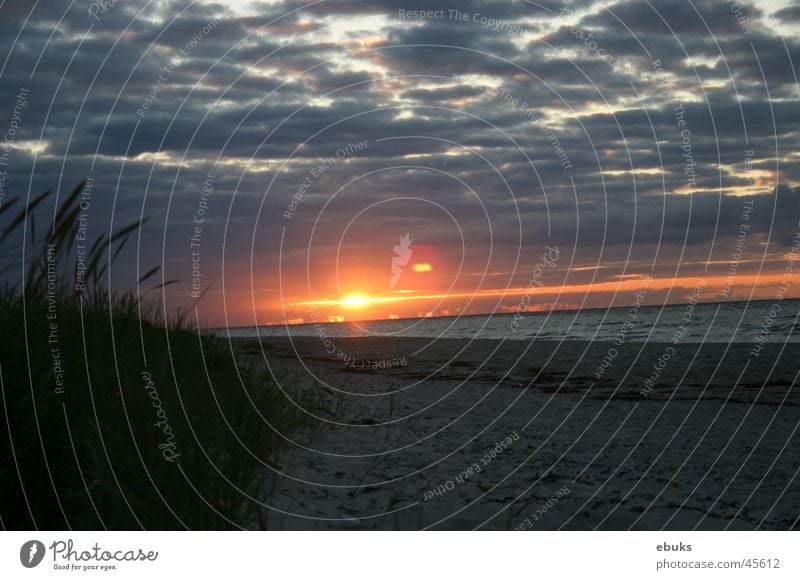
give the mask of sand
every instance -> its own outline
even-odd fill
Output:
[[[796,385],[800,345],[767,345],[757,358],[749,355],[752,345],[644,343],[480,341],[376,338],[337,339],[301,339],[235,340],[232,344],[243,364],[256,365],[273,374],[292,397],[313,396],[307,408],[313,423],[277,462],[279,471],[263,525],[271,529],[427,529],[450,530],[563,529],[656,530],[789,529],[798,527],[800,512],[800,444],[800,396]]]

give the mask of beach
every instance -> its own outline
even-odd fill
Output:
[[[797,528],[800,511],[800,455],[797,432],[800,421],[800,396],[794,386],[800,344],[766,344],[754,355],[752,344],[657,342],[642,343],[406,338],[304,338],[226,339],[240,364],[272,375],[289,397],[303,407],[310,418],[306,436],[293,439],[280,459],[268,465],[272,491],[259,526],[266,529],[605,530],[740,530]]]

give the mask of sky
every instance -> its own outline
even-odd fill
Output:
[[[103,1],[0,1],[0,201],[53,189],[61,197],[86,178],[92,185],[82,218],[89,237],[105,234],[143,216],[150,220],[111,268],[112,284],[128,288],[155,265],[161,282],[178,280],[147,295],[172,311],[194,309],[201,325],[250,325],[518,311],[631,305],[646,279],[649,304],[685,302],[703,280],[702,301],[800,296],[792,273],[800,216],[799,2],[702,0],[546,1],[367,1],[269,2]]]

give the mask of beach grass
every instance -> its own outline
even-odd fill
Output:
[[[0,291],[0,409],[4,426],[0,434],[0,523],[4,529],[229,529],[267,527],[269,492],[276,473],[271,460],[286,448],[286,439],[304,428],[304,415],[268,377],[239,365],[228,343],[199,330],[191,316],[169,316],[150,295],[157,296],[160,284],[153,286],[158,268],[149,269],[135,290],[117,290],[110,285],[108,272],[122,248],[140,230],[140,220],[86,244],[77,240],[81,185],[60,203],[48,228],[37,238],[35,219],[37,208],[52,197],[45,193],[25,204],[10,199],[0,210],[8,225],[0,236],[0,244],[13,258],[6,266],[4,278],[22,282],[5,284]],[[143,293],[147,283],[155,292]]]

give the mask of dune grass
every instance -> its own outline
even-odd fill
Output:
[[[4,529],[227,529],[264,527],[268,516],[268,493],[274,473],[270,460],[285,448],[285,439],[304,427],[304,417],[266,376],[240,367],[228,344],[196,330],[194,320],[173,317],[167,321],[157,305],[146,306],[137,292],[111,289],[104,278],[120,250],[142,224],[138,221],[85,245],[85,289],[76,292],[77,222],[81,185],[61,203],[42,239],[37,239],[32,215],[50,196],[44,193],[25,207],[11,199],[0,211],[9,214],[17,210],[0,237],[0,246],[17,257],[22,246],[9,242],[25,226],[26,259],[12,263],[3,278],[22,281],[0,289],[0,519]],[[140,288],[154,278],[156,267],[140,280]]]

